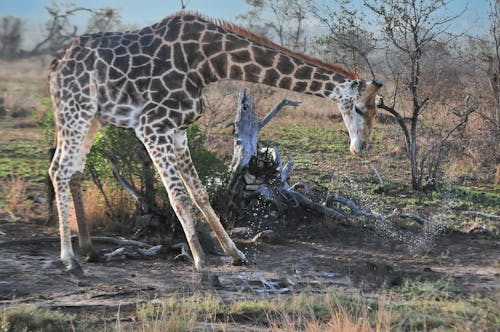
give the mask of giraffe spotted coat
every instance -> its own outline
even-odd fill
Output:
[[[246,260],[245,256],[234,244],[225,231],[208,201],[208,197],[193,166],[187,145],[185,128],[203,113],[202,89],[212,82],[227,79],[258,83],[332,99],[338,102],[351,138],[351,152],[361,151],[371,131],[375,111],[373,99],[381,83],[377,82],[367,85],[357,74],[340,67],[286,49],[234,25],[207,19],[191,13],[178,13],[148,27],[135,31],[83,35],[75,38],[62,58],[53,62],[50,74],[50,90],[56,113],[57,147],[49,172],[55,188],[61,239],[61,258],[71,272],[80,276],[83,272],[75,258],[71,244],[69,222],[71,204],[75,209],[78,227],[80,246],[91,261],[99,257],[93,248],[79,191],[79,182],[85,163],[85,159],[97,132],[103,124],[132,129],[147,149],[166,187],[172,205],[182,225],[192,252],[196,269],[203,269],[204,255],[195,232],[189,205],[192,201],[201,211],[214,231],[224,250],[236,260],[242,262]]]

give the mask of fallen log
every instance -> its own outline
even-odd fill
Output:
[[[182,256],[190,257],[189,246],[183,242],[170,245],[160,245],[162,244],[153,245],[145,242],[120,238],[101,236],[92,236],[91,238],[93,243],[114,245],[119,247],[108,253],[103,253],[103,257],[105,261],[120,259],[122,259],[128,256],[137,255],[144,257],[152,257],[158,255],[159,253],[174,252],[179,252],[179,254],[174,258],[177,259]],[[60,237],[34,237],[29,239],[10,240],[0,241],[0,248],[15,246],[38,245],[42,243],[60,243]],[[72,241],[76,241],[78,237],[74,234],[71,238]]]

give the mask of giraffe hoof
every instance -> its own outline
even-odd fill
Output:
[[[238,266],[247,265],[249,264],[248,260],[245,255],[240,250],[236,250],[236,256],[233,256],[232,263],[233,266]]]
[[[195,270],[199,272],[203,272],[206,265],[206,263],[205,259],[195,259],[194,262],[194,266]]]
[[[83,278],[84,276],[84,274],[83,270],[80,265],[75,259],[71,259],[70,263],[67,266],[67,271],[73,276],[77,278]]]
[[[237,257],[239,258],[233,258],[232,263],[233,266],[239,266],[250,265],[249,261],[245,258],[241,259],[243,258]]]

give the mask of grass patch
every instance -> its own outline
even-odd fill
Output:
[[[0,211],[4,210],[10,214],[16,222],[16,214],[21,214],[25,215],[29,210],[31,206],[31,202],[26,200],[27,184],[21,177],[16,176],[0,180],[0,193],[3,193],[0,197]]]
[[[0,125],[0,129],[2,133],[0,140],[0,178],[4,178],[10,176],[18,176],[36,182],[43,182],[47,173],[48,166],[50,161],[47,153],[49,146],[43,141],[40,129],[31,128],[13,129],[13,125],[17,122],[11,119],[3,121]]]
[[[75,317],[72,315],[58,311],[54,311],[38,308],[34,306],[15,306],[8,308],[4,308],[1,314],[0,332],[21,331],[45,332],[46,331],[72,331],[79,330],[84,331],[84,329],[77,329],[75,323]]]
[[[188,331],[193,329],[200,321],[215,321],[218,312],[223,312],[223,307],[222,300],[209,295],[202,296],[198,294],[186,297],[175,297],[167,298],[162,300],[139,305],[137,309],[135,319],[140,330],[143,331]],[[117,330],[126,330],[128,329],[117,326]]]
[[[400,331],[449,330],[466,331],[470,330],[493,331],[500,327],[500,318],[494,300],[461,293],[459,285],[444,279],[433,281],[408,280],[400,288],[378,298],[370,298],[357,294],[351,294],[331,287],[321,294],[306,292],[293,296],[233,301],[228,303],[213,295],[205,296],[201,294],[192,295],[185,298],[169,298],[140,306],[135,319],[142,331],[171,331],[196,329],[201,323],[216,326],[230,322],[246,325],[264,327],[287,331],[305,330],[310,331],[383,331],[396,330]]]
[[[270,130],[264,130],[261,142],[271,141],[273,145],[277,146],[283,155],[290,155],[295,163],[297,170],[303,169],[326,159],[336,159],[332,156],[340,156],[348,157],[347,153],[349,144],[349,138],[340,130],[336,130],[332,128],[309,126],[308,127],[291,125],[286,127],[282,126],[277,127]]]
[[[453,186],[446,191],[442,194],[445,198],[452,197],[456,200],[458,208],[476,210],[480,209],[485,212],[498,213],[498,206],[500,206],[500,191],[492,192],[488,192],[478,188],[457,186]]]
[[[479,298],[476,294],[465,293],[457,282],[446,279],[439,279],[434,281],[418,280],[406,280],[401,287],[393,292],[391,308],[393,319],[401,330],[419,331],[424,330],[445,330],[468,331],[472,330],[489,331],[496,331],[500,326],[500,315],[497,310],[498,306],[497,302],[494,298],[484,297]]]
[[[0,178],[4,178],[8,176],[19,176],[24,178],[28,178],[34,181],[40,183],[44,181],[47,173],[48,165],[48,159],[44,160],[25,158],[27,159],[20,158],[0,157]]]
[[[463,298],[464,296],[459,284],[455,281],[447,279],[439,279],[434,281],[414,279],[406,279],[400,287],[394,293],[406,300],[416,299],[428,301],[434,300],[439,301],[454,300]]]
[[[28,306],[16,306],[2,309],[0,332],[15,331],[80,331],[93,330],[140,331],[179,331],[227,329],[229,324],[239,328],[256,327],[287,331],[431,331],[436,330],[473,331],[496,331],[500,326],[500,316],[497,310],[497,303],[493,298],[479,297],[461,292],[459,284],[443,279],[434,281],[406,280],[401,287],[377,298],[348,293],[343,290],[328,288],[321,294],[309,292],[283,297],[225,301],[216,295],[196,293],[192,295],[178,296],[155,300],[138,306],[135,311],[125,314],[118,312],[114,319],[87,315],[82,316]],[[109,326],[111,320],[115,321],[114,326]]]

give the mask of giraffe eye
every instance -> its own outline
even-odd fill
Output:
[[[361,109],[356,106],[354,106],[354,109],[357,114],[358,112],[358,114],[363,116],[364,114],[364,113]]]

